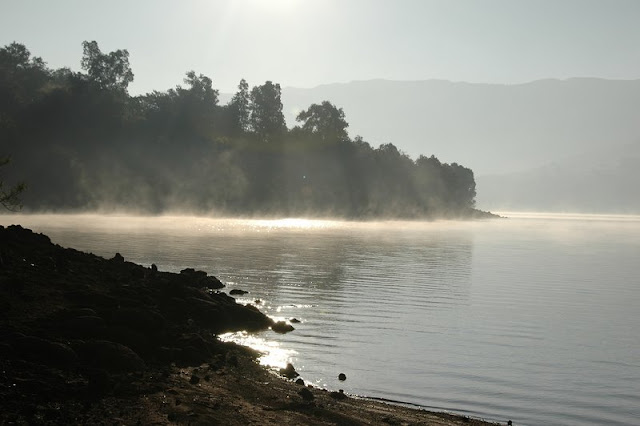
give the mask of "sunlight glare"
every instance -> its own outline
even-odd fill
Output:
[[[319,220],[296,218],[285,218],[281,219],[259,220],[252,220],[251,222],[257,227],[261,227],[271,229],[303,229],[305,230],[310,229],[327,228],[336,223],[334,221],[326,220]]]
[[[260,365],[276,368],[285,368],[287,363],[291,362],[293,357],[298,354],[295,350],[282,348],[278,342],[270,341],[258,336],[250,334],[244,331],[239,332],[227,333],[219,336],[220,340],[224,342],[233,342],[240,345],[247,346],[258,351],[262,354],[259,358]]]

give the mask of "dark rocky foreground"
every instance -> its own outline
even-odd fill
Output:
[[[216,335],[227,331],[268,329],[276,324],[254,307],[237,304],[233,298],[217,290],[224,286],[218,279],[203,272],[187,269],[178,274],[163,272],[128,262],[117,254],[109,260],[52,244],[48,237],[17,226],[0,227],[0,408],[0,424],[381,424],[486,424],[478,420],[440,413],[431,413],[349,397],[339,392],[327,392],[277,377],[255,363],[256,353],[249,349],[218,341]]]

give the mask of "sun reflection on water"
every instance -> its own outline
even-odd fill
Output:
[[[262,220],[256,219],[248,221],[247,224],[255,228],[280,229],[304,229],[302,230],[329,228],[336,225],[338,222],[330,220],[320,220],[297,218],[285,218],[281,219],[274,219]]]
[[[233,342],[240,345],[247,346],[258,351],[262,354],[258,360],[261,365],[276,368],[285,368],[287,364],[291,362],[292,358],[297,355],[297,351],[290,349],[286,349],[281,346],[279,342],[271,341],[244,331],[227,333],[219,336],[220,340],[224,342]]]

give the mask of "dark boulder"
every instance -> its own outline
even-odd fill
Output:
[[[180,271],[180,277],[183,278],[183,283],[188,286],[195,287],[202,287],[210,289],[219,289],[224,287],[224,285],[217,277],[213,276],[208,276],[206,272],[193,269],[194,268],[187,268]]]
[[[196,279],[205,278],[207,275],[207,273],[203,271],[197,271],[193,268],[186,268],[180,271],[181,275],[189,277]]]
[[[330,393],[330,397],[337,400],[342,400],[347,398],[347,396],[341,388],[338,392],[333,391],[331,392]]]
[[[294,330],[293,326],[283,321],[279,321],[277,322],[271,326],[272,330],[278,333],[282,334],[287,333]]]
[[[101,337],[105,331],[105,322],[101,317],[95,316],[79,316],[66,319],[61,325],[66,333],[68,335],[79,338],[90,338]]]
[[[194,346],[186,346],[180,351],[178,360],[181,365],[186,365],[195,366],[200,365],[205,362],[210,358],[210,354],[205,350],[198,348]]]
[[[29,229],[26,229],[19,225],[11,225],[4,229],[3,236],[7,242],[19,241],[22,244],[33,247],[49,246],[51,242],[50,238],[43,234],[35,233]]]
[[[278,371],[281,375],[290,379],[293,379],[299,376],[299,373],[296,372],[294,366],[290,363],[288,363],[286,367],[287,368],[282,368]]]
[[[233,289],[228,293],[231,295],[243,295],[248,293],[248,291],[246,291],[239,289]]]
[[[77,363],[78,357],[75,351],[70,347],[62,343],[54,342],[34,336],[24,336],[16,338],[13,342],[12,346],[17,354],[24,359],[46,365],[58,367],[71,367]]]
[[[190,333],[182,336],[174,342],[180,349],[177,360],[180,364],[185,365],[197,366],[210,360],[215,351],[214,342],[208,341],[200,335],[196,333]]]
[[[173,347],[162,346],[156,349],[154,354],[157,359],[161,362],[168,364],[177,360],[181,358],[182,349]]]
[[[154,310],[141,307],[123,307],[114,311],[111,317],[111,323],[115,325],[126,326],[141,332],[149,333],[153,333],[161,331],[164,329],[166,321],[164,317]]]
[[[83,363],[91,367],[112,372],[130,372],[145,370],[145,363],[133,350],[126,346],[118,343],[104,340],[90,340],[92,341],[83,342],[77,345],[76,349]]]
[[[77,288],[64,293],[65,298],[78,305],[91,306],[93,310],[102,311],[108,311],[117,307],[121,303],[118,299],[110,295],[101,292],[93,291],[86,287],[84,288]]]
[[[338,379],[341,381],[345,381],[346,379],[346,375],[344,373],[340,373],[338,376]]]
[[[187,300],[188,305],[187,309],[189,316],[206,326],[211,327],[218,325],[225,320],[225,316],[224,311],[219,304],[212,300],[206,300],[202,298],[190,297]]]
[[[158,348],[157,342],[153,340],[153,335],[125,326],[119,325],[109,326],[105,334],[104,340],[106,340],[121,344],[133,350],[133,351],[144,359],[154,358],[153,357]]]

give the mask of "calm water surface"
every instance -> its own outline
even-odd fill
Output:
[[[305,380],[324,387],[500,421],[513,420],[515,424],[640,424],[640,216],[519,215],[508,219],[476,222],[392,222],[364,223],[294,220],[230,220],[181,217],[139,218],[111,216],[0,216],[0,224],[18,223],[49,235],[54,242],[108,257],[119,251],[126,259],[146,265],[154,263],[162,270],[178,271],[188,266],[204,270],[227,282],[227,289],[239,288],[250,291],[240,302],[262,301],[261,308],[274,318],[299,318],[295,331],[282,336],[270,331],[251,336],[229,336],[267,351],[262,362],[276,366],[291,361]],[[339,382],[336,375],[345,372],[348,381]]]

